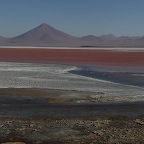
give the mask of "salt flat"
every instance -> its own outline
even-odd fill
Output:
[[[128,96],[143,96],[144,94],[144,89],[139,87],[131,86],[104,81],[92,78],[90,78],[73,74],[69,73],[69,70],[79,69],[75,66],[64,65],[52,64],[43,64],[21,63],[5,62],[1,62],[0,65],[0,88],[42,88],[57,89],[72,90],[85,91],[100,92],[104,92],[106,96],[107,95]]]
[[[75,50],[107,50],[122,51],[144,51],[144,48],[142,47],[43,47],[29,46],[0,46],[0,48],[16,48],[20,49],[18,48],[24,49],[22,48],[27,49],[32,49],[30,48],[35,49],[59,49],[70,50],[74,49]]]

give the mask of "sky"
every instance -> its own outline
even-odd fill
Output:
[[[144,36],[144,0],[0,0],[0,36],[9,37],[13,37],[19,35],[32,29],[43,23],[47,23],[55,28],[74,36],[79,36],[79,37],[87,35],[94,35],[98,36],[106,34],[113,34],[117,36]]]

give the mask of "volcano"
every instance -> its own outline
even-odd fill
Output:
[[[39,26],[23,34],[13,38],[9,39],[9,45],[13,45],[30,46],[56,46],[71,45],[78,40],[78,38],[67,34],[54,28],[49,25],[45,23],[44,23]]]

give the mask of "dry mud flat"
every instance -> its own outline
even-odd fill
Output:
[[[103,93],[90,92],[70,91],[65,90],[31,89],[15,89],[12,88],[8,89],[0,89],[0,98],[1,96],[0,107],[1,110],[0,115],[0,143],[17,142],[28,144],[76,144],[74,143],[83,144],[87,144],[92,143],[96,144],[111,143],[109,144],[118,143],[132,143],[132,144],[144,142],[144,102],[110,103],[108,102],[115,101],[115,97],[111,97],[111,98],[103,96]],[[118,101],[125,101],[125,97],[120,97]],[[68,98],[69,95],[74,97]],[[77,103],[78,100],[82,103]],[[103,103],[99,103],[100,100]],[[129,100],[131,99],[129,96]]]

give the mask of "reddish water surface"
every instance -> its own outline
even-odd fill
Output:
[[[107,65],[126,66],[144,66],[144,51],[128,51],[100,50],[91,50],[85,49],[87,50],[79,49],[40,49],[14,48],[0,48],[0,61],[23,62],[28,62],[45,63],[49,63],[68,64],[79,64],[92,65],[94,66],[98,64],[103,65]]]

